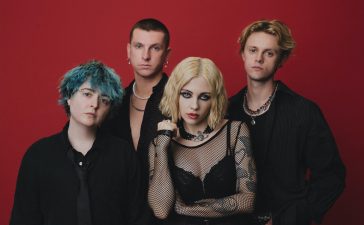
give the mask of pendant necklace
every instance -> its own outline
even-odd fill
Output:
[[[197,142],[199,142],[205,140],[213,130],[211,127],[207,126],[205,130],[203,132],[199,131],[198,131],[196,135],[192,134],[187,132],[184,127],[182,123],[179,129],[180,135],[183,139],[190,140]]]
[[[267,101],[261,106],[256,110],[251,110],[248,105],[247,96],[247,90],[249,89],[246,89],[244,96],[243,104],[243,108],[246,114],[250,116],[251,118],[251,125],[253,125],[253,127],[256,123],[255,118],[265,113],[269,108],[274,98],[278,87],[278,83],[277,83],[273,92],[269,97]]]

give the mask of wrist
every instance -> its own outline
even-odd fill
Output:
[[[170,137],[174,136],[173,135],[173,131],[171,130],[161,129],[163,130],[158,130],[157,132],[157,136],[162,135]]]

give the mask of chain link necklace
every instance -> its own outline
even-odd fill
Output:
[[[136,82],[134,82],[132,87],[133,95],[137,98],[141,100],[147,100],[151,97],[149,96],[147,97],[143,97],[136,94],[136,92],[135,88]]]
[[[261,106],[256,110],[251,110],[248,105],[247,96],[247,88],[244,95],[243,108],[246,114],[250,116],[251,118],[251,125],[253,125],[253,127],[256,123],[255,118],[265,113],[269,108],[274,98],[278,87],[278,83],[277,83],[273,92],[269,97],[267,101]]]
[[[208,137],[209,135],[213,130],[211,127],[207,126],[205,130],[203,132],[199,131],[198,131],[196,135],[192,134],[187,132],[184,127],[182,123],[179,129],[180,135],[183,139],[187,140],[191,140],[195,142],[199,142],[202,141]]]

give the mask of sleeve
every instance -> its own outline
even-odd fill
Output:
[[[38,174],[38,163],[34,154],[34,147],[32,146],[25,154],[22,160],[17,179],[16,188],[13,207],[10,221],[10,225],[43,224],[43,216],[41,212],[40,205],[40,197],[39,188],[40,182]]]
[[[234,132],[236,136],[236,143],[233,147],[235,148],[235,164],[237,176],[237,189],[236,194],[222,198],[216,199],[203,199],[191,205],[186,205],[177,194],[175,212],[187,215],[194,216],[215,217],[219,217],[243,213],[251,213],[254,208],[255,193],[256,185],[256,170],[251,148],[248,128],[245,123],[240,123],[242,126],[235,126],[240,128]]]
[[[311,217],[316,223],[321,223],[324,214],[334,203],[339,196],[343,192],[345,185],[345,167],[340,157],[334,138],[326,121],[318,106],[314,105],[310,108],[310,117],[308,133],[306,143],[305,156],[308,167],[310,171],[309,186],[309,190],[307,199],[309,206]]]
[[[170,172],[168,160],[168,151],[171,139],[171,137],[161,134],[156,137],[154,141],[150,145],[149,152],[150,178],[148,194],[148,201],[151,208],[155,216],[160,219],[163,219],[167,218],[173,206],[175,199],[175,193],[173,184]]]

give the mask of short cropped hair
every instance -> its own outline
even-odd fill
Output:
[[[188,57],[181,61],[174,69],[165,87],[164,93],[159,107],[163,115],[170,118],[175,123],[179,122],[181,115],[180,116],[179,102],[180,92],[183,87],[194,78],[201,76],[205,78],[211,88],[211,97],[212,103],[210,112],[208,115],[208,124],[211,128],[215,128],[225,115],[227,104],[227,96],[222,75],[217,66],[210,59],[197,57]]]
[[[124,91],[121,86],[121,82],[119,77],[113,69],[96,60],[91,60],[72,69],[65,74],[62,79],[59,86],[59,94],[60,92],[59,104],[63,106],[68,116],[70,115],[70,108],[67,102],[68,98],[69,99],[77,92],[79,88],[84,82],[88,81],[93,89],[99,90],[101,94],[110,98],[110,112],[113,112],[114,109],[121,104]]]
[[[285,59],[289,57],[293,49],[295,48],[296,44],[293,38],[290,30],[288,26],[282,22],[278,20],[260,20],[254,22],[246,27],[241,33],[240,38],[239,36],[238,42],[240,45],[240,52],[241,54],[244,50],[247,40],[252,33],[257,32],[264,32],[276,36],[278,39],[278,45],[281,51],[280,58],[280,62]]]
[[[170,36],[169,32],[167,28],[163,23],[156,19],[152,18],[147,18],[139,21],[133,26],[130,32],[129,38],[129,42],[131,42],[133,35],[133,33],[135,29],[139,29],[147,31],[159,31],[163,33],[164,33],[164,42],[166,49],[168,49],[170,41]]]

